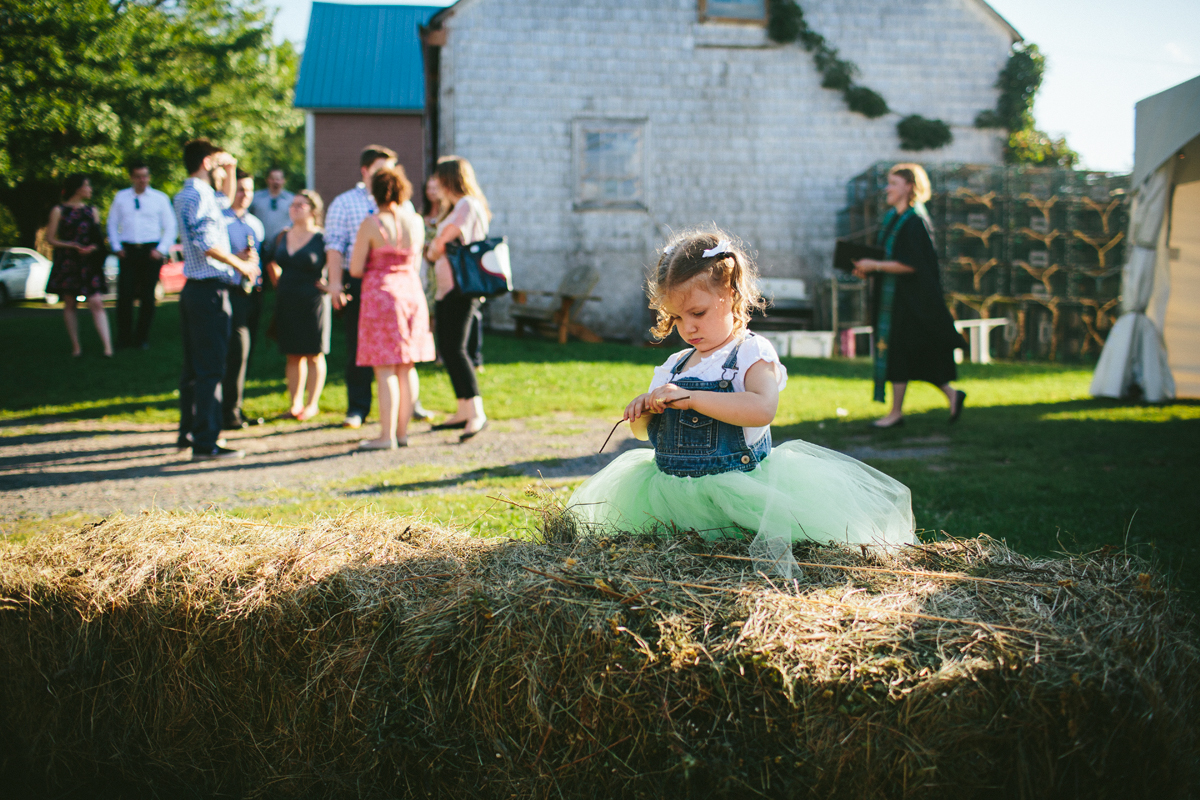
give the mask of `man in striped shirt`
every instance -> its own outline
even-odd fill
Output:
[[[377,205],[367,185],[378,168],[396,166],[397,155],[393,150],[379,145],[370,145],[362,151],[360,159],[361,181],[353,188],[337,196],[327,209],[325,223],[325,238],[330,292],[334,309],[341,309],[346,331],[347,359],[345,378],[348,398],[348,409],[343,423],[345,427],[359,428],[367,419],[372,403],[373,368],[357,366],[356,362],[361,280],[350,277],[347,268],[357,232],[364,219],[377,212]],[[416,368],[408,371],[410,391],[413,402],[413,419],[419,421],[431,418],[419,403],[419,383]],[[408,210],[412,210],[411,201],[406,201]]]
[[[184,161],[189,177],[173,200],[184,259],[184,274],[187,280],[179,298],[184,351],[183,369],[180,386],[180,421],[178,449],[192,448],[192,461],[243,458],[243,451],[224,448],[218,442],[222,419],[222,381],[225,373],[231,329],[232,310],[229,290],[259,276],[258,255],[252,250],[242,256],[232,254],[224,209],[228,207],[228,199],[214,190],[214,177],[231,192],[236,185],[236,159],[206,140],[200,138],[184,145]]]

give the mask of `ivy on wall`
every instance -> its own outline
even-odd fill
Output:
[[[1078,163],[1079,155],[1067,145],[1065,138],[1055,139],[1036,127],[1032,109],[1044,75],[1046,60],[1035,43],[1018,43],[1013,46],[1008,60],[995,85],[1000,91],[996,109],[981,112],[974,122],[977,128],[1002,128],[1010,131],[1005,150],[1005,162],[1015,164],[1037,164],[1073,167]]]
[[[928,119],[919,115],[910,115],[899,121],[897,125],[897,132],[900,138],[901,148],[907,150],[937,149],[952,142],[953,136],[948,124],[941,120],[935,119]]]
[[[795,0],[769,0],[767,34],[773,41],[784,44],[798,41],[813,57],[815,65],[822,76],[822,87],[840,91],[849,109],[872,119],[886,115],[890,110],[886,101],[880,94],[869,88],[855,83],[860,71],[853,62],[841,58],[838,50],[830,45],[823,35],[812,30],[805,21],[803,11]],[[940,120],[911,115],[899,121],[897,127],[902,149],[909,150],[937,149],[948,144],[954,139],[949,125]]]

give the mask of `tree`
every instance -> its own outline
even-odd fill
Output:
[[[299,58],[290,44],[274,45],[271,40],[271,21],[258,0],[74,0],[68,4],[46,0],[7,0],[0,10],[0,200],[16,221],[22,244],[31,244],[57,198],[60,181],[71,172],[90,174],[99,200],[127,183],[126,166],[132,158],[148,162],[160,186],[176,187],[184,176],[180,154],[183,141],[206,135],[243,159],[251,170],[268,168],[253,161],[280,157],[297,158],[294,142],[304,120],[290,103]],[[302,152],[297,163],[284,164],[291,172],[302,168]]]
[[[1019,43],[1013,46],[1007,63],[1000,73],[996,85],[1000,92],[996,109],[981,112],[976,118],[975,125],[980,128],[1006,128],[1010,133],[1005,149],[1006,163],[1072,167],[1078,163],[1079,155],[1067,145],[1065,138],[1054,139],[1036,127],[1033,112],[1034,103],[1044,75],[1046,60],[1035,43]]]

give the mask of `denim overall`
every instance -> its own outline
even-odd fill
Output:
[[[752,447],[746,445],[743,427],[719,421],[693,410],[680,410],[667,406],[663,413],[652,417],[648,427],[649,439],[654,444],[656,464],[662,472],[679,477],[697,477],[733,471],[751,472],[770,453],[772,445],[770,430]],[[671,370],[671,381],[682,389],[718,392],[734,392],[733,379],[738,373],[737,360],[740,343],[734,347],[722,368],[721,380],[705,381],[694,378],[675,379],[695,350],[685,353]]]

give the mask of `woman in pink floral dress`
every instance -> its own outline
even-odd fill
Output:
[[[358,333],[357,366],[373,366],[378,386],[381,429],[380,438],[362,441],[359,449],[372,450],[390,449],[407,445],[407,424],[413,412],[408,379],[415,363],[434,360],[435,353],[426,300],[419,274],[424,237],[424,221],[410,207],[401,208],[411,196],[412,188],[401,166],[376,170],[371,183],[371,190],[378,206],[378,213],[367,217],[359,228],[349,264],[350,275],[363,278]]]

